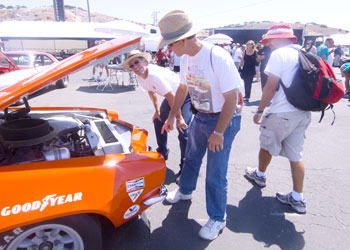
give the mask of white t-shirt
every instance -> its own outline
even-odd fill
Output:
[[[141,87],[147,91],[151,91],[158,94],[162,96],[164,96],[171,91],[173,91],[175,95],[180,82],[179,75],[172,71],[167,68],[161,67],[157,65],[152,64],[148,64],[148,77],[145,79],[139,76],[136,76],[139,84],[141,85]]]
[[[233,61],[235,62],[239,62],[242,60],[238,57],[242,57],[242,50],[239,48],[238,47],[235,51],[233,58]]]
[[[298,49],[302,49],[299,45],[291,44],[273,51],[268,62],[264,72],[268,75],[270,73],[280,78],[285,86],[289,87],[291,84],[295,74],[298,68],[299,63],[298,58]],[[298,109],[288,102],[282,86],[279,86],[278,90],[273,97],[272,102],[268,110],[268,113],[277,113],[298,111]]]
[[[175,54],[173,50],[171,53],[171,55],[174,59],[173,63],[174,61],[174,66],[180,66],[181,58],[182,58],[180,55],[180,57]]]
[[[328,60],[326,61],[331,65],[329,66],[333,66],[334,58],[334,53],[330,53],[328,56]]]
[[[210,59],[211,49],[213,45],[202,41],[203,46],[199,52],[194,56],[185,55],[182,57],[180,69],[180,80],[181,84],[187,84],[192,102],[198,111],[212,113],[221,112],[223,104],[225,102],[223,94],[234,89],[240,88],[243,84],[238,72],[229,53],[222,48],[217,46],[214,47],[212,51],[212,67]]]

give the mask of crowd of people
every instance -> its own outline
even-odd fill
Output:
[[[152,120],[154,124],[158,146],[157,150],[166,160],[170,151],[167,145],[167,136],[175,127],[178,131],[178,136],[181,153],[178,177],[178,188],[168,193],[166,200],[172,204],[185,200],[191,200],[193,192],[196,188],[197,181],[203,158],[207,153],[206,174],[206,207],[209,218],[207,223],[199,230],[199,237],[208,240],[214,240],[226,226],[227,182],[227,171],[230,152],[234,139],[241,127],[240,88],[244,86],[245,93],[244,101],[249,102],[254,77],[261,82],[262,94],[261,99],[252,121],[260,127],[260,148],[257,167],[247,168],[245,174],[250,181],[262,188],[267,185],[266,172],[273,156],[283,156],[289,160],[293,185],[289,194],[276,193],[277,201],[288,205],[298,213],[306,214],[306,203],[303,193],[304,170],[303,157],[303,147],[306,131],[311,121],[311,111],[301,111],[289,103],[283,89],[278,87],[281,80],[286,87],[290,87],[299,65],[298,50],[302,49],[314,53],[322,52],[327,61],[331,54],[338,55],[335,51],[331,51],[332,45],[326,40],[327,54],[323,45],[317,48],[310,41],[303,47],[296,44],[297,39],[290,24],[279,24],[272,26],[257,44],[250,40],[244,46],[237,44],[230,46],[215,46],[199,39],[195,36],[200,30],[185,12],[176,10],[168,13],[158,22],[162,37],[159,43],[159,50],[154,56],[155,64],[152,64],[152,54],[136,50],[129,52],[123,65],[124,69],[133,71],[136,75],[141,87],[147,90],[155,110]],[[346,79],[346,89],[349,91],[350,63],[342,65],[341,71]],[[159,106],[157,95],[165,97]]]
[[[311,121],[311,111],[301,111],[289,103],[283,88],[279,88],[280,80],[287,88],[291,85],[299,64],[298,49],[316,54],[331,65],[337,66],[341,55],[339,46],[335,47],[332,39],[326,39],[324,44],[317,47],[310,40],[303,47],[296,44],[297,39],[290,24],[278,24],[271,27],[258,43],[248,40],[245,45],[235,44],[231,46],[217,46],[198,39],[195,35],[200,31],[185,12],[176,10],[165,15],[158,23],[162,36],[159,45],[159,49],[155,54],[134,50],[128,53],[122,64],[123,69],[134,72],[140,86],[147,91],[155,111],[152,117],[158,146],[157,150],[167,161],[170,151],[168,144],[168,135],[175,127],[178,131],[180,153],[179,170],[177,177],[178,188],[168,193],[166,200],[172,204],[185,200],[190,200],[195,189],[203,158],[207,153],[206,174],[206,206],[209,220],[199,231],[199,237],[208,240],[214,240],[226,226],[227,182],[227,170],[230,153],[234,139],[241,127],[240,88],[244,86],[244,102],[249,103],[253,81],[261,81],[262,96],[252,121],[260,127],[260,146],[257,167],[248,167],[245,172],[246,178],[263,189],[267,184],[266,172],[273,156],[283,156],[289,160],[292,179],[292,187],[289,193],[276,193],[276,199],[280,202],[288,205],[298,213],[306,214],[306,203],[303,193],[303,184],[305,173],[303,158],[303,148],[306,131]],[[346,63],[341,66],[341,71],[346,80],[345,85],[347,91],[345,97],[350,98],[350,63]],[[162,103],[158,102],[158,96],[163,97]],[[104,63],[96,66],[104,69]]]

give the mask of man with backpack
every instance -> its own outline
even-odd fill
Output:
[[[293,34],[293,28],[288,24],[278,24],[271,27],[263,38],[262,42],[270,45],[273,51],[264,72],[268,75],[267,82],[263,90],[261,101],[254,116],[254,123],[260,124],[260,142],[259,163],[258,168],[246,168],[246,177],[254,182],[261,187],[266,187],[266,177],[265,172],[273,156],[282,156],[288,158],[291,169],[293,184],[293,188],[292,192],[285,194],[277,193],[276,197],[280,202],[290,205],[297,213],[306,213],[306,204],[303,195],[304,165],[302,159],[302,155],[305,133],[306,130],[311,121],[311,115],[310,111],[303,111],[298,109],[288,102],[284,89],[279,85],[281,80],[287,89],[291,84],[299,66],[299,54],[300,46],[295,44],[298,38]],[[264,111],[270,102],[273,101],[265,115]]]

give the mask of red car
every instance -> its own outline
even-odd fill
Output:
[[[28,75],[32,75],[35,71],[39,72],[46,68],[50,65],[59,62],[53,55],[44,52],[28,51],[7,51],[0,55],[0,74],[3,73],[16,70],[26,70]],[[62,88],[67,87],[68,81],[68,76],[58,80],[55,84],[58,88]],[[2,88],[1,83],[0,88]]]

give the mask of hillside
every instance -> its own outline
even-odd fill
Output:
[[[31,8],[27,8],[24,6],[5,6],[0,3],[0,22],[5,21],[55,21],[54,15],[54,11],[52,7]],[[297,28],[305,28],[305,35],[325,35],[327,36],[340,33],[347,33],[350,31],[345,31],[340,29],[327,27],[326,25],[313,23],[304,24],[300,23],[291,23],[292,27]],[[65,5],[65,11],[66,21],[75,22],[88,22],[88,12],[82,8],[78,8],[73,6]],[[265,21],[261,22],[246,22],[243,24],[231,24],[220,28],[238,28],[242,29],[244,28],[251,29],[268,28],[274,24],[274,22]],[[118,20],[118,18],[112,17],[105,15],[93,12],[91,15],[91,22],[107,22],[111,21]]]
[[[296,23],[290,23],[290,25],[294,28],[304,28],[305,30],[305,35],[323,35],[327,36],[335,34],[344,34],[350,32],[348,31],[336,28],[332,28],[328,27],[327,26],[322,24],[311,23],[303,24],[298,22]],[[222,27],[223,28],[234,28],[241,29],[245,28],[250,29],[267,29],[273,25],[277,23],[276,22],[264,21],[262,22],[246,22],[243,24],[233,24]]]
[[[13,8],[7,9],[5,8],[0,9],[0,22],[5,21],[55,21],[54,13],[54,9],[52,7],[30,8],[22,7],[17,8]],[[88,22],[88,12],[80,8],[70,7],[66,7],[65,10],[66,21],[75,22]],[[91,22],[107,22],[111,21],[118,20],[118,18],[116,18],[97,13],[91,13]],[[0,7],[1,8],[1,3]]]

